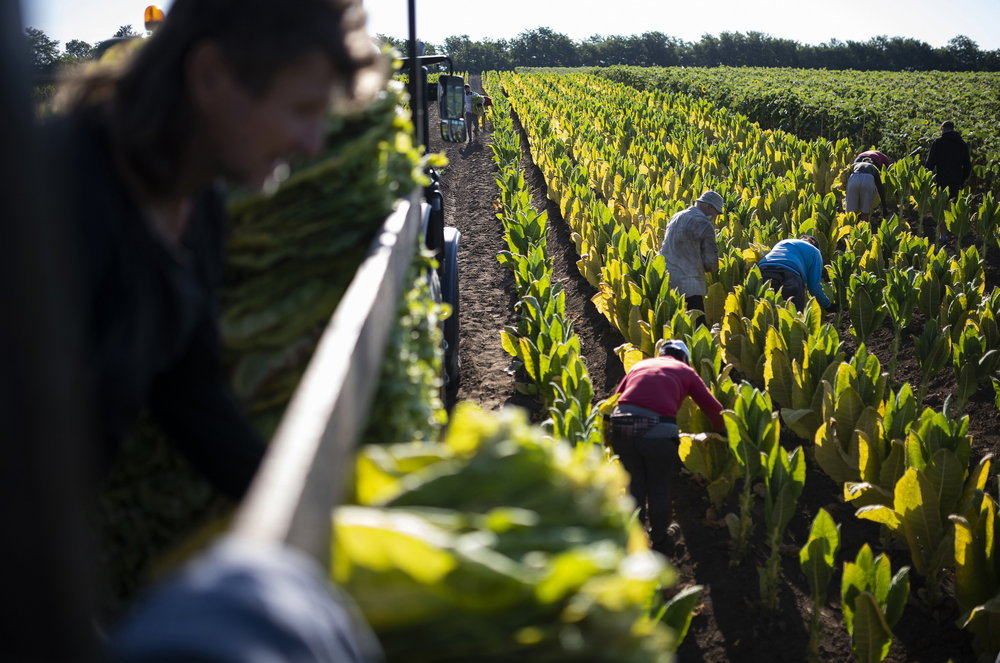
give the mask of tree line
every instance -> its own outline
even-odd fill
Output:
[[[473,41],[466,35],[447,37],[443,44],[423,44],[428,54],[447,54],[458,70],[475,72],[493,70],[512,70],[516,67],[566,67],[626,65],[711,67],[716,66],[741,66],[874,70],[1000,71],[1000,50],[982,50],[974,40],[962,35],[953,38],[943,47],[936,48],[914,38],[877,36],[863,42],[832,40],[815,46],[758,32],[723,32],[717,36],[706,34],[697,42],[687,42],[660,32],[650,32],[629,36],[594,36],[579,42],[546,26],[523,32],[511,39]],[[59,43],[37,28],[27,27],[24,34],[35,73],[43,76],[53,73],[59,66],[83,60],[92,54],[95,46],[81,40],[69,40],[61,51]],[[389,36],[377,35],[380,40],[407,54],[407,41]],[[137,36],[131,25],[125,25],[108,38]]]
[[[962,35],[954,37],[943,47],[935,48],[920,40],[904,37],[877,36],[863,42],[833,40],[817,45],[810,45],[757,32],[723,32],[717,36],[705,33],[698,42],[687,42],[660,32],[650,32],[629,36],[594,36],[578,42],[547,27],[539,27],[522,33],[511,39],[473,41],[466,35],[447,37],[442,45],[425,44],[427,54],[442,53],[449,55],[457,69],[464,71],[511,70],[517,67],[579,67],[620,65],[713,67],[718,66],[741,66],[904,71],[1000,71],[1000,50],[982,50],[974,40]],[[406,53],[407,41],[379,34],[378,38]]]
[[[28,26],[24,32],[24,36],[30,59],[31,65],[36,75],[43,76],[54,74],[58,67],[79,62],[88,58],[94,53],[97,44],[91,44],[85,41],[76,39],[67,41],[63,49],[59,49],[60,42],[51,38],[42,30]],[[107,38],[128,38],[140,36],[131,25],[124,25],[119,27],[117,31]]]

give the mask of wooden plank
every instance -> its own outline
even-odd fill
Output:
[[[397,311],[407,271],[414,255],[425,210],[418,190],[398,205],[394,213],[389,216],[332,317],[271,442],[263,464],[237,516],[234,534],[256,540],[288,543],[311,555],[326,568],[330,564],[331,512],[341,497],[346,472],[351,469],[354,445],[365,424],[378,381],[387,340],[396,323]]]

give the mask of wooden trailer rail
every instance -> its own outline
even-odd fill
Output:
[[[329,568],[332,524],[331,515],[343,492],[346,474],[352,466],[355,443],[366,423],[378,381],[387,340],[395,325],[405,277],[416,250],[417,238],[430,211],[417,189],[407,198],[401,199],[394,212],[387,218],[332,317],[270,443],[264,462],[237,514],[233,535],[257,541],[289,544],[309,554],[325,568]]]

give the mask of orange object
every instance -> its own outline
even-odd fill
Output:
[[[164,20],[165,16],[164,12],[158,7],[151,5],[146,7],[144,14],[145,27],[147,31],[152,31],[158,24]]]

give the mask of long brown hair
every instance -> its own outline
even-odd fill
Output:
[[[364,30],[365,14],[357,0],[176,0],[156,33],[142,44],[124,66],[93,67],[64,84],[57,107],[67,111],[98,107],[133,173],[149,192],[169,192],[178,180],[181,156],[191,136],[196,120],[185,73],[187,57],[194,45],[206,40],[216,43],[240,82],[251,94],[263,95],[279,70],[311,52],[320,51],[329,57],[340,79],[336,97],[342,101],[357,100],[372,93],[380,84],[382,60]]]

